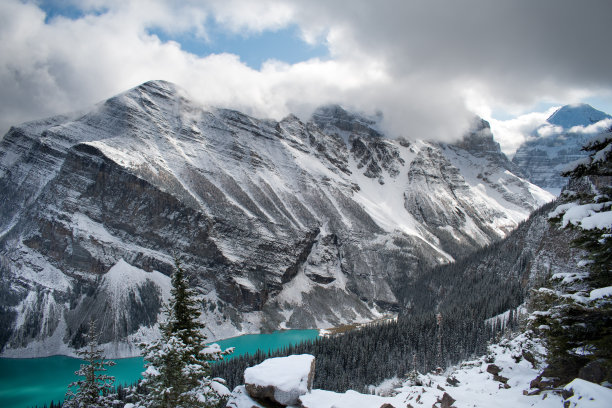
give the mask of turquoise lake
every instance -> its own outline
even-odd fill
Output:
[[[79,369],[80,360],[64,356],[54,356],[43,358],[19,359],[0,359],[0,408],[29,408],[37,405],[41,408],[52,400],[56,402],[63,400],[69,383],[78,379],[73,372]],[[318,330],[288,330],[265,334],[246,335],[217,341],[221,348],[235,347],[234,357],[247,353],[251,354],[259,350],[266,352],[270,350],[276,350],[291,344],[295,344],[318,337]],[[116,377],[115,384],[130,384],[138,380],[143,369],[143,358],[113,359],[117,364],[108,370],[108,374]]]

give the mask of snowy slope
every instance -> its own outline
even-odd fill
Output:
[[[314,328],[369,320],[398,309],[393,282],[414,273],[419,264],[435,266],[504,236],[537,207],[553,197],[516,176],[502,154],[489,154],[492,136],[485,134],[487,155],[471,144],[448,146],[426,142],[385,139],[373,120],[333,107],[320,108],[308,123],[291,115],[279,122],[253,118],[236,111],[201,108],[173,84],[154,80],[112,98],[87,112],[14,126],[0,142],[0,189],[6,197],[0,204],[0,295],[3,311],[1,344],[5,353],[41,354],[29,346],[53,339],[55,345],[46,347],[45,354],[64,353],[80,345],[84,319],[110,313],[121,325],[105,323],[103,338],[118,355],[134,354],[131,342],[153,334],[166,288],[163,277],[172,274],[173,254],[179,254],[200,296],[210,339],[279,328]],[[132,277],[130,285],[113,285],[115,268]],[[475,129],[469,140],[479,140],[481,129]]]
[[[341,408],[420,407],[452,406],[458,408],[482,408],[497,407],[501,408],[540,407],[562,407],[565,401],[573,408],[587,407],[600,408],[609,406],[612,390],[590,382],[577,379],[565,387],[568,395],[566,401],[559,391],[539,391],[531,388],[531,383],[539,374],[544,350],[538,341],[533,339],[527,334],[522,334],[509,340],[504,340],[497,344],[490,346],[488,354],[472,361],[467,361],[448,369],[443,373],[409,373],[405,379],[392,378],[377,386],[371,386],[372,394],[363,394],[350,390],[340,393],[318,389],[303,393],[299,400],[299,406],[306,408]],[[242,385],[234,389],[227,406],[235,408],[249,408],[253,406],[261,406],[247,395]],[[267,380],[266,373],[262,372],[263,381]]]

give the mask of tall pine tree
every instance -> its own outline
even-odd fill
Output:
[[[141,345],[147,366],[142,383],[146,391],[140,404],[149,408],[174,408],[213,407],[220,406],[229,392],[221,379],[210,377],[210,362],[222,359],[224,355],[231,353],[232,349],[222,351],[217,344],[206,346],[205,341],[206,337],[202,334],[203,324],[199,321],[200,311],[194,291],[190,289],[184,272],[177,258],[174,263],[176,268],[172,278],[171,300],[165,310],[166,321],[160,325],[161,338],[155,342]]]
[[[70,384],[68,392],[66,393],[65,400],[63,407],[68,408],[105,408],[111,405],[112,402],[108,396],[113,387],[114,377],[104,374],[106,367],[116,365],[113,361],[104,360],[102,353],[102,349],[98,348],[98,337],[95,326],[95,320],[90,320],[89,327],[86,337],[86,347],[77,353],[86,363],[81,365],[75,374],[84,378]]]

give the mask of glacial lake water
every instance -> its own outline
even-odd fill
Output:
[[[54,356],[43,358],[17,359],[0,358],[0,408],[29,408],[37,405],[41,408],[52,400],[56,402],[63,400],[69,383],[78,379],[74,372],[80,368],[81,360],[64,356]],[[287,330],[266,334],[245,335],[217,341],[221,348],[235,347],[235,351],[231,356],[237,356],[248,353],[255,353],[258,349],[263,351],[276,350],[291,344],[295,344],[318,337],[318,330]],[[143,360],[140,356],[135,358],[114,359],[116,365],[108,369],[108,374],[116,377],[115,384],[130,384],[138,380],[143,369]]]

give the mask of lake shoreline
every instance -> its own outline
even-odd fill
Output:
[[[319,332],[318,336],[323,337],[329,335],[329,331],[334,329],[321,329],[316,328],[312,329],[279,329],[271,332],[249,333],[245,333],[222,339],[218,339],[205,344],[212,344],[220,342],[225,342],[237,338],[245,336],[272,335],[276,333],[280,333],[294,331],[306,331],[315,330]],[[22,360],[55,357],[64,357],[76,359],[79,359],[76,352],[63,354],[62,353],[38,356],[22,356],[10,355],[6,356],[0,353],[0,360],[3,359]],[[105,357],[106,360],[119,360],[143,357],[139,354],[117,357]],[[99,345],[103,349],[105,345],[111,345],[114,343],[104,343]],[[10,351],[17,352],[21,349],[12,349]]]
[[[53,401],[63,400],[69,383],[77,379],[73,372],[79,369],[82,360],[75,357],[63,355],[56,355],[44,357],[0,357],[0,407],[5,408],[21,408],[37,406],[41,407]],[[321,331],[315,328],[306,330],[284,330],[266,334],[250,334],[232,337],[212,342],[219,344],[223,350],[235,346],[235,352],[227,357],[231,359],[244,354],[252,354],[259,350],[266,352],[276,350],[305,341],[318,339]],[[119,358],[104,358],[115,361],[116,365],[109,368],[106,374],[116,376],[115,385],[133,384],[140,378],[144,368],[144,360],[142,356]]]

